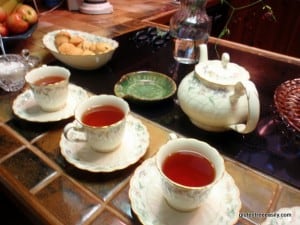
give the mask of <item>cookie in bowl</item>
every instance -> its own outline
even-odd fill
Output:
[[[91,70],[99,68],[106,64],[112,57],[119,44],[118,42],[110,38],[104,37],[81,31],[65,29],[57,30],[47,33],[43,38],[43,43],[45,47],[49,50],[54,57],[65,64],[77,69],[87,70]]]

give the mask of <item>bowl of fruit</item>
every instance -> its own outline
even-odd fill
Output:
[[[24,40],[30,37],[36,28],[38,20],[38,14],[36,9],[30,5],[24,3],[20,0],[0,0],[0,33],[2,37],[5,46],[10,45],[10,43],[17,41]]]

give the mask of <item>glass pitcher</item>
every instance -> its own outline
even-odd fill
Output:
[[[211,20],[207,14],[206,10],[206,6],[207,0],[180,0],[180,7],[178,11],[171,17],[170,22],[170,33],[173,40],[173,55],[176,60],[181,63],[186,64],[196,64],[199,60],[199,45],[202,43],[207,43],[209,36],[211,28]]]

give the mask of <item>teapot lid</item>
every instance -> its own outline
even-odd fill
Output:
[[[201,78],[212,83],[215,83],[223,85],[233,85],[237,83],[238,81],[247,80],[251,77],[249,73],[244,67],[240,66],[237,64],[229,62],[230,61],[230,57],[228,53],[223,53],[222,55],[222,59],[220,60],[210,60],[202,61],[195,66],[195,75],[199,78]]]

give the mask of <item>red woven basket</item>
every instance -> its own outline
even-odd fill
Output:
[[[277,87],[274,94],[274,99],[276,108],[281,118],[298,132],[300,132],[300,78],[296,78],[296,79],[286,81]]]

